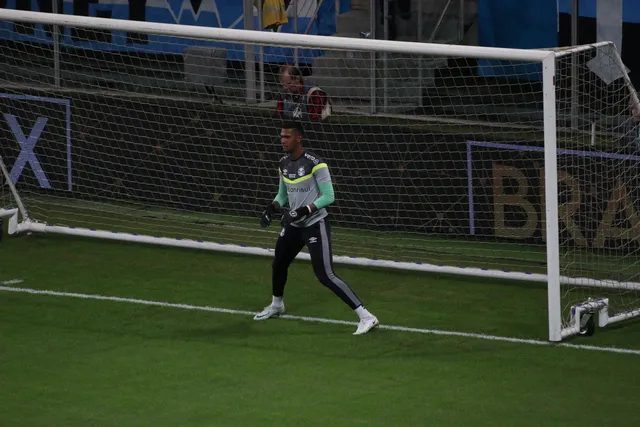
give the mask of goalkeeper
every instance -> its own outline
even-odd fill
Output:
[[[254,320],[264,320],[285,313],[283,297],[289,266],[301,249],[306,245],[310,254],[315,275],[322,284],[326,286],[345,302],[359,316],[359,323],[354,335],[358,335],[366,333],[379,324],[378,319],[365,308],[350,286],[335,274],[332,267],[331,236],[326,207],[334,201],[334,192],[328,167],[319,157],[303,148],[303,128],[299,122],[287,122],[282,127],[280,134],[281,144],[286,155],[279,162],[279,190],[274,200],[268,204],[259,221],[263,227],[269,226],[275,212],[286,205],[282,218],[283,227],[275,246],[275,254],[272,266],[272,303],[254,316]]]

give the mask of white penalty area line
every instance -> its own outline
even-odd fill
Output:
[[[5,286],[9,284],[23,283],[21,279],[0,282],[0,291],[38,295],[53,296],[91,300],[95,300],[127,303],[168,308],[248,316],[253,316],[255,312],[242,310],[230,309],[216,307],[164,302],[123,297],[45,290]],[[602,352],[628,354],[640,356],[640,350],[612,347],[563,343],[552,343],[548,341],[489,335],[485,334],[418,328],[380,324],[379,329],[401,332],[468,338],[490,341],[542,346],[561,347]],[[295,320],[316,323],[332,324],[356,326],[358,322],[324,318],[290,315],[281,315],[280,319]]]

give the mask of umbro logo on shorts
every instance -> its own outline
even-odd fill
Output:
[[[308,239],[308,243],[317,243],[317,237],[312,237]]]

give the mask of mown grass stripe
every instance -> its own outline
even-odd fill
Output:
[[[402,326],[381,324],[378,328],[385,330],[403,332],[467,338],[510,343],[541,346],[560,347],[584,350],[635,355],[640,357],[640,350],[623,348],[565,343],[553,343],[543,340],[498,336],[476,333],[406,327]],[[177,309],[249,316],[256,314],[251,311],[176,303],[138,299],[125,297],[78,293],[5,286],[9,281],[4,281],[0,287],[0,291],[30,294],[35,295],[55,296],[81,299],[120,302]],[[281,319],[293,320],[317,323],[345,325],[355,326],[358,322],[334,319],[289,315],[282,315]]]

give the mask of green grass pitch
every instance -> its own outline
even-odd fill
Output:
[[[381,329],[357,338],[351,335],[356,326],[283,319],[255,322],[249,316],[119,302],[0,291],[0,426],[277,426],[530,425],[637,425],[640,379],[640,322],[630,322],[569,341],[574,347],[493,341],[479,338]],[[118,297],[249,311],[261,309],[270,299],[270,259],[200,251],[51,236],[5,237],[0,244],[0,282],[23,280],[4,286]],[[538,284],[339,266],[335,268],[385,325],[532,339],[546,341],[546,287]],[[287,311],[292,315],[355,321],[355,316],[340,300],[315,281],[309,263],[296,261],[291,269],[286,292]],[[613,347],[635,350],[624,355],[600,350]]]

